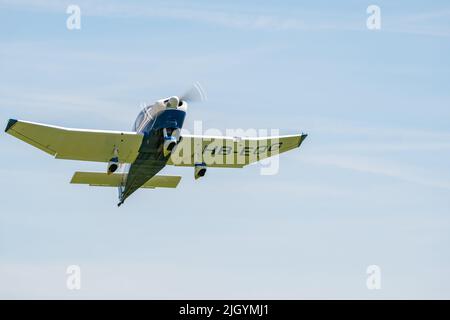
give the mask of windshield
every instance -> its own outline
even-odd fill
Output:
[[[133,131],[135,131],[137,132],[141,125],[145,117],[145,111],[143,111],[145,110],[141,111],[137,117],[137,118],[133,127]]]

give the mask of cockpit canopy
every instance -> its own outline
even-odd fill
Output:
[[[132,129],[133,131],[137,132],[145,118],[145,116],[146,112],[144,108],[138,115],[135,122],[133,127]]]
[[[132,129],[133,131],[138,132],[144,128],[149,121],[156,118],[159,113],[167,109],[174,109],[186,112],[188,107],[186,102],[181,100],[177,97],[170,97],[170,98],[158,100],[154,104],[146,106],[138,115]]]

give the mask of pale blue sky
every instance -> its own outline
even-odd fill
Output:
[[[195,182],[190,168],[166,168],[164,172],[184,176],[177,190],[140,190],[117,210],[117,190],[69,185],[73,171],[106,170],[103,164],[56,160],[4,133],[0,138],[1,155],[0,266],[0,298],[437,298],[450,298],[450,42],[450,5],[445,1],[316,1],[305,4],[298,1],[228,1],[221,4],[208,1],[172,2],[126,1],[0,1],[0,116],[5,126],[8,118],[15,118],[71,127],[130,130],[141,102],[181,93],[194,81],[200,81],[208,92],[208,102],[190,106],[186,126],[191,128],[194,120],[203,120],[204,128],[279,128],[282,133],[308,132],[309,136],[300,149],[281,156],[279,175],[261,176],[257,165],[240,170],[210,169],[206,177]],[[65,268],[73,263],[82,266],[82,290],[76,292],[65,289]],[[370,292],[366,287],[366,267],[375,263],[382,269],[382,290]],[[66,30],[67,4],[78,4],[82,10],[81,31]],[[367,5],[379,4],[382,18],[381,31],[366,30]]]

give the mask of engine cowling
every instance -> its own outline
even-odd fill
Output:
[[[199,164],[195,164],[194,171],[194,176],[196,180],[204,176],[205,176],[207,168],[205,164],[203,163]]]

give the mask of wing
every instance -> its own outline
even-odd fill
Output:
[[[258,161],[299,147],[303,141],[307,136],[305,133],[298,135],[292,135],[256,138],[246,138],[215,136],[205,136],[183,135],[181,141],[173,152],[168,164],[178,166],[193,166],[197,163],[204,163],[209,167],[219,167],[240,168],[244,166]]]
[[[113,157],[115,148],[118,148],[119,162],[124,163],[132,163],[136,158],[143,139],[143,135],[131,132],[73,129],[60,127],[24,121],[10,119],[8,123],[5,132],[53,156],[58,159],[66,159],[88,161],[107,162]]]

